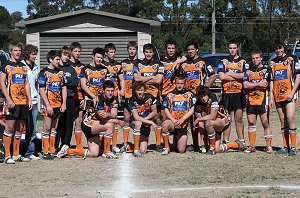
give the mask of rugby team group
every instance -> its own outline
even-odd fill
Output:
[[[62,158],[71,154],[85,158],[101,156],[110,159],[118,158],[119,153],[132,152],[135,157],[140,157],[147,153],[149,144],[148,140],[151,133],[155,133],[155,151],[167,156],[170,152],[169,136],[173,134],[172,151],[184,154],[187,150],[213,155],[233,149],[249,153],[256,152],[255,146],[257,129],[256,125],[257,117],[260,117],[266,143],[266,153],[272,154],[272,132],[269,122],[269,108],[276,108],[280,122],[283,144],[276,154],[296,155],[296,128],[294,119],[298,87],[300,82],[300,67],[296,56],[286,54],[286,44],[279,41],[274,44],[275,58],[267,65],[263,65],[262,52],[258,49],[251,51],[251,61],[246,61],[238,55],[239,45],[236,41],[229,41],[227,47],[229,56],[219,62],[217,73],[222,83],[222,92],[220,96],[212,92],[210,88],[218,78],[213,68],[198,55],[198,44],[193,40],[188,41],[185,46],[186,56],[178,56],[176,42],[171,39],[165,42],[166,55],[157,60],[154,55],[155,48],[153,44],[145,44],[143,47],[144,59],[137,59],[138,44],[132,41],[127,44],[128,58],[120,62],[115,61],[116,49],[114,43],[109,43],[102,48],[96,47],[91,54],[91,63],[85,65],[79,61],[82,47],[77,41],[58,50],[50,50],[46,58],[49,64],[41,70],[35,62],[38,52],[38,47],[29,44],[24,46],[16,41],[9,45],[10,59],[1,64],[0,80],[2,111],[0,123],[3,129],[0,137],[3,142],[2,154],[6,164],[13,164],[17,161],[39,160],[38,152],[42,153],[42,159],[51,160],[55,157]],[[42,100],[42,114],[44,119],[42,132],[37,133],[37,123],[39,94]],[[243,116],[244,108],[247,115],[249,144],[245,143]],[[230,143],[231,124],[235,124],[238,139]],[[37,134],[41,134],[42,150],[37,149]],[[21,138],[23,130],[26,130],[25,143],[20,151]],[[193,141],[192,147],[187,146],[189,130]],[[116,119],[120,108],[124,113],[124,119]],[[122,144],[118,144],[117,137],[119,132],[123,133]],[[76,148],[70,146],[71,138],[75,134]],[[83,133],[87,141],[87,148],[83,148]],[[133,136],[133,143],[128,142],[131,129]]]

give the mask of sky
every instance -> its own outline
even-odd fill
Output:
[[[2,6],[6,8],[9,12],[11,14],[16,11],[18,11],[22,12],[22,14],[23,18],[27,18],[26,5],[27,7],[28,1],[26,0],[0,0],[0,6]]]

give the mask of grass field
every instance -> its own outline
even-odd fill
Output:
[[[121,154],[118,160],[111,160],[100,158],[83,160],[79,158],[56,159],[52,161],[41,160],[27,163],[17,163],[13,165],[0,164],[0,169],[2,173],[1,192],[0,197],[214,197],[218,196],[227,197],[300,197],[300,153],[295,156],[280,156],[273,154],[267,154],[262,151],[265,145],[262,128],[259,121],[257,140],[258,152],[249,154],[234,151],[213,156],[191,152],[184,154],[172,153],[167,156],[162,156],[158,153],[152,151],[141,158],[135,158],[130,154]],[[281,142],[280,124],[276,112],[272,110],[270,119],[273,131],[273,150],[279,149]],[[299,129],[300,116],[297,109],[296,118],[296,124]],[[233,130],[231,140],[235,140],[236,136]],[[154,135],[151,135],[151,143],[154,143]],[[245,118],[245,131],[247,133],[247,123]],[[122,133],[119,134],[119,141],[121,144]],[[300,142],[298,137],[298,147]]]

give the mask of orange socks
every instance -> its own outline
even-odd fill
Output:
[[[51,131],[49,140],[50,144],[50,149],[49,151],[52,155],[55,151],[55,140],[57,132],[55,131]]]
[[[11,156],[11,154],[10,150],[12,139],[13,134],[8,133],[4,131],[3,136],[3,140],[5,152],[5,158],[9,156]]]
[[[133,131],[134,145],[134,150],[139,150],[140,142],[140,130],[135,130]]]
[[[281,129],[282,131],[283,146],[283,147],[288,148],[289,148],[289,137],[290,133],[289,135],[289,129],[286,127]]]
[[[130,127],[128,126],[124,126],[123,131],[123,138],[124,142],[123,142],[125,145],[128,141],[129,137]]]
[[[21,135],[16,135],[14,136],[13,149],[13,156],[19,156],[20,153],[19,152],[20,145],[21,139]]]
[[[49,152],[49,133],[47,132],[42,132],[42,139],[43,149],[43,153],[46,154]]]
[[[161,144],[161,133],[162,129],[163,128],[159,127],[155,130],[156,142],[156,146],[160,146]]]
[[[231,142],[226,144],[228,150],[231,149],[238,149],[239,147],[239,145],[235,142]]]
[[[296,129],[289,129],[289,130],[290,135],[289,133],[291,141],[291,146],[292,148],[296,148]]]
[[[86,149],[69,149],[67,152],[67,154],[76,155],[83,157],[85,157],[85,155]]]
[[[268,135],[264,136],[266,141],[266,145],[267,147],[271,147],[272,145],[272,135]]]
[[[213,148],[214,150],[215,146],[215,133],[208,135],[210,147],[212,149]]]
[[[118,131],[118,127],[115,127],[113,132],[112,141],[112,146],[115,147],[117,146],[117,141]]]
[[[169,148],[169,132],[162,132],[162,136],[164,141],[164,148]]]
[[[110,152],[110,146],[112,138],[113,135],[111,134],[107,134],[107,132],[104,136],[104,153],[106,153]]]
[[[82,130],[80,129],[76,129],[75,132],[76,147],[78,149],[82,149],[83,148],[82,139]]]

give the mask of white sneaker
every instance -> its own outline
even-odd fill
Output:
[[[15,161],[22,162],[30,162],[31,160],[29,158],[21,156],[22,155],[17,155],[19,156],[13,156],[13,160]]]
[[[168,148],[163,148],[163,152],[162,150],[161,155],[168,155],[170,153],[170,149]]]
[[[103,152],[102,157],[110,159],[118,159],[118,156],[114,154],[112,153],[114,152],[108,151],[110,152],[104,153]]]
[[[61,158],[66,156],[67,154],[68,149],[69,151],[69,146],[68,145],[64,145],[60,148],[62,149],[57,153],[57,158]]]
[[[5,158],[4,162],[7,164],[15,164],[15,163],[14,159],[10,156],[9,156]]]
[[[134,157],[142,157],[142,152],[141,154],[140,150],[134,150],[134,154],[133,152]]]
[[[112,147],[112,151],[115,153],[120,153],[120,149],[116,146],[114,147]]]
[[[35,156],[36,155],[31,155],[28,157],[30,160],[37,161],[35,160],[40,160],[40,158]]]

